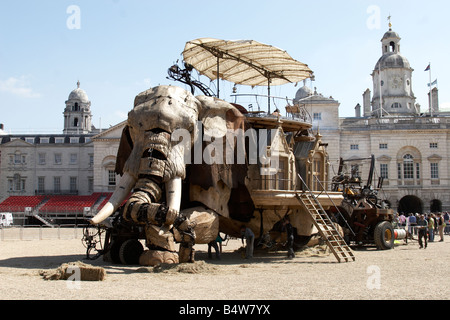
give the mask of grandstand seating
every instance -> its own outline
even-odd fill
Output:
[[[0,212],[24,212],[26,207],[30,207],[33,209],[42,203],[47,197],[45,196],[10,196],[1,203],[0,204]]]
[[[85,207],[92,208],[96,202],[101,196],[101,193],[93,193],[92,195],[86,196],[59,195],[49,196],[48,201],[38,210],[42,213],[55,213],[59,212],[70,213],[82,213]]]
[[[0,203],[0,212],[15,212],[13,213],[25,212],[25,208],[30,207],[38,214],[56,214],[60,213],[67,214],[83,214],[84,208],[86,207],[91,208],[91,210],[99,211],[109,200],[112,194],[113,193],[106,193],[98,192],[90,195],[81,196],[77,195],[54,195],[32,196],[11,196]],[[125,203],[127,199],[123,201]]]

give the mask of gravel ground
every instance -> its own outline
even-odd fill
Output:
[[[294,259],[287,259],[284,251],[269,253],[256,252],[252,260],[243,259],[238,249],[243,245],[238,239],[229,240],[224,247],[221,260],[208,260],[206,245],[196,245],[196,263],[188,270],[177,268],[163,268],[156,272],[151,268],[110,264],[101,259],[85,261],[85,248],[81,240],[81,231],[72,229],[53,230],[53,235],[43,234],[42,230],[26,231],[26,235],[18,229],[4,229],[0,243],[0,300],[9,300],[152,300],[448,300],[450,296],[450,236],[446,236],[444,242],[429,243],[427,250],[421,249],[416,241],[401,242],[393,250],[379,251],[371,247],[355,249],[356,262],[338,263],[334,256],[315,247],[298,253]],[[89,282],[59,281],[44,280],[39,271],[57,269],[62,263],[81,261],[92,265],[104,267],[107,277],[102,281]]]

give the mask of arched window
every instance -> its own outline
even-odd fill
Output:
[[[395,52],[395,43],[394,42],[390,42],[390,47],[391,51],[389,52]]]
[[[398,184],[398,185],[409,186],[418,186],[422,184],[421,177],[421,166],[422,160],[420,152],[416,148],[412,147],[404,147],[397,155]]]
[[[408,154],[406,154],[403,158],[403,169],[404,179],[414,179],[414,159],[412,155]]]
[[[78,118],[75,118],[74,121],[74,127],[78,127],[79,126],[79,122]]]

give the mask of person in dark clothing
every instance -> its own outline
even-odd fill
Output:
[[[251,229],[245,226],[245,225],[241,225],[241,230],[242,242],[244,242],[244,237],[246,242],[246,248],[245,246],[246,251],[245,256],[246,259],[250,259],[253,258],[254,241],[255,237],[255,236]]]
[[[418,231],[418,238],[420,249],[424,247],[426,250],[427,246],[427,234],[428,222],[425,218],[423,214],[422,215],[421,214],[417,223]],[[423,242],[422,237],[424,240],[425,247],[424,245],[423,247]]]
[[[283,221],[283,230],[286,231],[287,235],[287,242],[288,254],[288,258],[294,258],[295,256],[293,245],[294,245],[294,237],[293,228],[290,222],[289,217],[286,216]]]
[[[216,257],[216,259],[220,260],[221,258],[220,256],[221,250],[219,250],[219,248],[218,243],[219,237],[221,241],[222,240],[220,236],[219,234],[214,240],[208,243],[208,258],[211,259],[212,259],[212,248],[214,248]]]

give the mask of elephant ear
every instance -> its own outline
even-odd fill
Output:
[[[133,148],[133,144],[130,133],[128,124],[123,129],[122,133],[117,154],[116,164],[115,168],[115,172],[120,175],[123,175],[124,170],[124,166],[126,162],[130,155]]]
[[[245,185],[245,178],[247,177],[248,163],[240,163],[228,164],[226,157],[226,132],[240,129],[244,132],[246,128],[246,123],[244,115],[234,106],[222,100],[210,97],[198,96],[197,98],[200,103],[199,112],[199,120],[202,122],[203,132],[199,134],[199,138],[203,138],[204,134],[209,132],[214,133],[217,137],[223,135],[223,158],[221,163],[215,163],[211,165],[203,163],[190,165],[191,200],[200,202],[211,208],[220,214],[225,217],[230,217],[245,222],[253,215],[254,207],[251,197]],[[211,142],[207,141],[203,141],[203,151]],[[237,148],[233,148],[233,156],[236,161]]]

